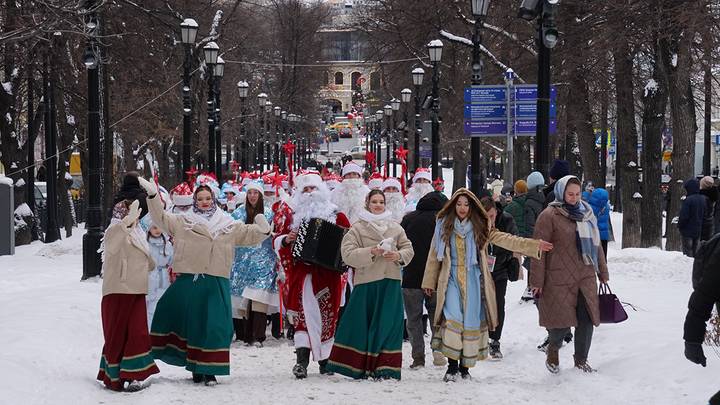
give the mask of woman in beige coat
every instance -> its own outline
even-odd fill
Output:
[[[355,269],[354,283],[355,287],[337,330],[327,369],[357,379],[372,377],[377,379],[390,378],[400,379],[402,360],[403,322],[403,303],[400,283],[401,277],[400,267],[411,261],[414,254],[413,248],[402,227],[392,219],[392,212],[386,210],[384,193],[379,190],[371,190],[366,199],[366,211],[360,213],[359,219],[343,238],[341,250],[344,262]]]
[[[495,292],[490,266],[494,263],[494,258],[488,254],[487,248],[489,243],[520,254],[539,259],[542,252],[552,249],[552,244],[539,240],[525,239],[501,232],[491,227],[487,214],[474,194],[463,187],[454,193],[451,199],[437,215],[437,221],[422,285],[428,295],[437,289],[437,305],[433,324],[437,329],[432,342],[433,350],[441,351],[448,359],[448,369],[444,381],[456,381],[459,372],[463,379],[470,378],[469,368],[474,366],[477,360],[484,360],[488,353],[488,330],[494,330],[498,323]]]
[[[559,351],[564,336],[570,332],[570,327],[575,327],[575,367],[585,372],[596,371],[586,362],[592,340],[593,326],[599,325],[599,309],[596,278],[605,284],[609,277],[596,220],[591,206],[581,199],[581,187],[579,179],[574,176],[565,176],[556,182],[554,190],[555,200],[539,216],[535,225],[533,237],[551,241],[555,247],[552,252],[539,260],[533,260],[529,278],[529,284],[538,298],[539,320],[540,325],[548,329],[549,339],[547,350],[546,366],[551,373],[559,372]]]
[[[169,287],[158,302],[151,329],[154,357],[171,365],[182,366],[193,373],[193,381],[211,386],[217,383],[215,375],[229,375],[229,349],[233,334],[229,277],[236,246],[250,246],[257,245],[269,236],[271,229],[263,214],[258,214],[251,225],[236,221],[217,207],[212,190],[206,185],[195,188],[193,208],[184,214],[174,214],[164,211],[154,184],[140,178],[140,184],[147,192],[148,208],[153,221],[174,239],[174,258],[173,271],[179,275],[174,283]]]

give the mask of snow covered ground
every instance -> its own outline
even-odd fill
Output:
[[[296,381],[290,371],[294,361],[293,349],[284,341],[278,342],[271,338],[265,348],[259,349],[232,345],[231,377],[220,377],[220,385],[213,388],[194,385],[185,370],[159,363],[161,373],[153,377],[151,387],[139,393],[117,393],[106,390],[95,379],[103,342],[100,318],[101,282],[95,281],[79,282],[82,271],[82,235],[79,231],[72,238],[49,245],[38,243],[18,248],[14,257],[0,257],[0,404],[83,404],[100,403],[123,404],[224,404],[319,403],[328,404],[383,403],[440,403],[444,401],[461,404],[703,404],[720,386],[720,357],[711,347],[704,347],[710,363],[706,369],[689,362],[683,358],[682,326],[690,287],[691,261],[677,253],[642,249],[620,250],[611,243],[609,261],[612,289],[624,301],[634,304],[638,311],[629,310],[630,320],[618,325],[603,325],[596,329],[589,362],[600,371],[592,375],[585,375],[572,369],[572,348],[566,346],[561,352],[561,374],[551,376],[544,367],[544,355],[535,348],[546,332],[537,325],[537,311],[532,305],[518,303],[525,282],[511,283],[508,293],[507,319],[502,341],[505,358],[502,362],[483,362],[471,371],[474,380],[448,384],[441,381],[445,368],[430,366],[419,371],[409,371],[410,345],[405,343],[402,381],[353,381],[340,376],[320,377],[316,363],[310,366],[311,375],[306,381]],[[618,216],[614,218],[616,233],[621,229]]]

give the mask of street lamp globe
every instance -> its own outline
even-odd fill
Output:
[[[430,60],[433,63],[437,63],[441,61],[443,46],[442,40],[434,40],[427,44]]]
[[[419,68],[415,68],[412,72],[413,84],[416,86],[420,86],[423,84],[423,80],[424,76],[425,73],[423,69],[418,67]]]
[[[282,120],[286,120],[288,116],[288,115],[287,111],[281,111],[281,116]]]
[[[198,31],[198,26],[197,22],[193,19],[188,18],[183,21],[180,26],[181,28],[181,33],[182,43],[187,44],[191,44],[195,43],[196,35]]]
[[[204,52],[205,60],[207,65],[213,65],[217,63],[218,56],[219,52],[219,46],[214,42],[210,42],[203,47]]]
[[[411,89],[405,88],[401,91],[401,101],[404,103],[409,103],[411,99],[412,93]]]
[[[213,68],[213,72],[214,76],[218,78],[222,78],[224,74],[224,69],[225,63],[222,57],[218,56],[217,61]]]
[[[391,116],[393,112],[393,110],[392,106],[388,104],[384,106],[384,112],[385,116]]]
[[[489,7],[490,0],[471,0],[472,14],[477,17],[482,17],[486,16],[488,11]]]
[[[400,100],[393,98],[390,103],[391,103],[391,107],[393,111],[398,111],[400,107]]]
[[[274,108],[274,113],[275,117],[280,117],[281,113],[281,107],[277,106],[275,107]]]
[[[384,114],[383,110],[377,110],[375,116],[377,121],[381,121],[383,118]]]
[[[264,108],[265,105],[268,97],[266,93],[259,93],[257,97],[258,101],[258,105],[262,108]]]
[[[237,84],[240,99],[243,101],[247,98],[249,90],[249,84],[245,81],[239,81]]]
[[[273,103],[269,101],[266,101],[265,106],[265,111],[266,113],[270,113],[272,110]]]

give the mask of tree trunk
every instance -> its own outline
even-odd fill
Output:
[[[522,179],[526,179],[532,169],[530,157],[530,137],[519,137],[515,139],[514,148],[514,172],[516,180]]]
[[[642,161],[643,173],[641,211],[641,221],[642,227],[641,244],[642,248],[653,247],[662,248],[662,214],[664,206],[663,199],[659,198],[662,172],[662,134],[665,127],[665,113],[667,105],[667,83],[665,79],[665,75],[659,53],[659,47],[655,45],[655,57],[651,82],[646,85],[643,100],[644,109],[642,117],[642,142],[643,146]]]
[[[589,102],[589,92],[587,80],[586,81],[587,73],[582,68],[578,67],[570,76],[570,86],[571,90],[568,95],[567,106],[568,134],[575,134],[575,139],[579,150],[579,154],[582,164],[582,172],[584,175],[584,180],[589,181],[598,186],[603,185],[601,174],[599,169],[599,165],[592,122],[592,115]],[[574,152],[574,146],[569,151]]]
[[[641,234],[639,187],[637,168],[638,164],[637,142],[638,138],[635,122],[635,116],[633,82],[633,58],[626,37],[618,37],[613,50],[616,87],[617,121],[617,141],[618,157],[616,165],[616,176],[621,182],[622,186],[620,196],[622,201],[623,217],[622,248],[640,247]]]
[[[683,187],[684,181],[692,177],[694,173],[694,154],[696,126],[694,104],[690,80],[692,63],[691,54],[693,33],[682,27],[675,26],[673,31],[659,40],[660,52],[667,80],[672,124],[673,147],[672,154],[672,179],[669,190],[670,200],[667,216],[666,232],[667,236],[666,250],[681,251],[681,237],[674,219],[678,216],[681,205],[681,198],[684,194]]]
[[[74,136],[74,129],[68,124],[64,89],[61,84],[68,81],[62,81],[58,69],[51,69],[51,80],[59,85],[54,86],[56,105],[56,121],[60,135],[58,138],[58,146],[57,191],[57,200],[60,204],[59,219],[64,226],[67,237],[71,237],[74,223],[70,201],[68,197],[68,186],[65,176],[68,170],[68,166],[73,148],[71,148]],[[59,67],[58,58],[61,56],[55,51],[50,54],[54,60],[53,64]],[[57,42],[53,49],[58,50],[64,49],[64,45]]]

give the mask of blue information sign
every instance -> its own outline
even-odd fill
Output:
[[[506,97],[506,86],[487,86],[485,87],[469,87],[464,90],[464,102],[473,104],[477,103],[505,101]]]
[[[465,133],[473,136],[494,135],[502,134],[507,132],[507,120],[494,120],[490,121],[465,121],[464,127],[465,129]]]
[[[525,118],[528,117],[537,117],[537,104],[535,99],[532,103],[519,103],[515,104],[515,117]],[[556,118],[557,114],[557,110],[555,102],[551,100],[550,109],[550,118]]]
[[[514,121],[514,133],[517,135],[535,135],[537,126],[536,123],[536,119],[529,119],[527,120],[521,119]],[[551,118],[549,125],[549,133],[553,134],[556,133],[557,127],[557,121]]]
[[[424,158],[431,159],[432,157],[432,150],[430,145],[423,147],[421,144],[420,148],[419,153],[420,158]]]
[[[505,103],[501,104],[492,103],[494,104],[469,105],[465,105],[464,110],[464,118],[472,120],[493,119],[505,119],[507,112]]]

